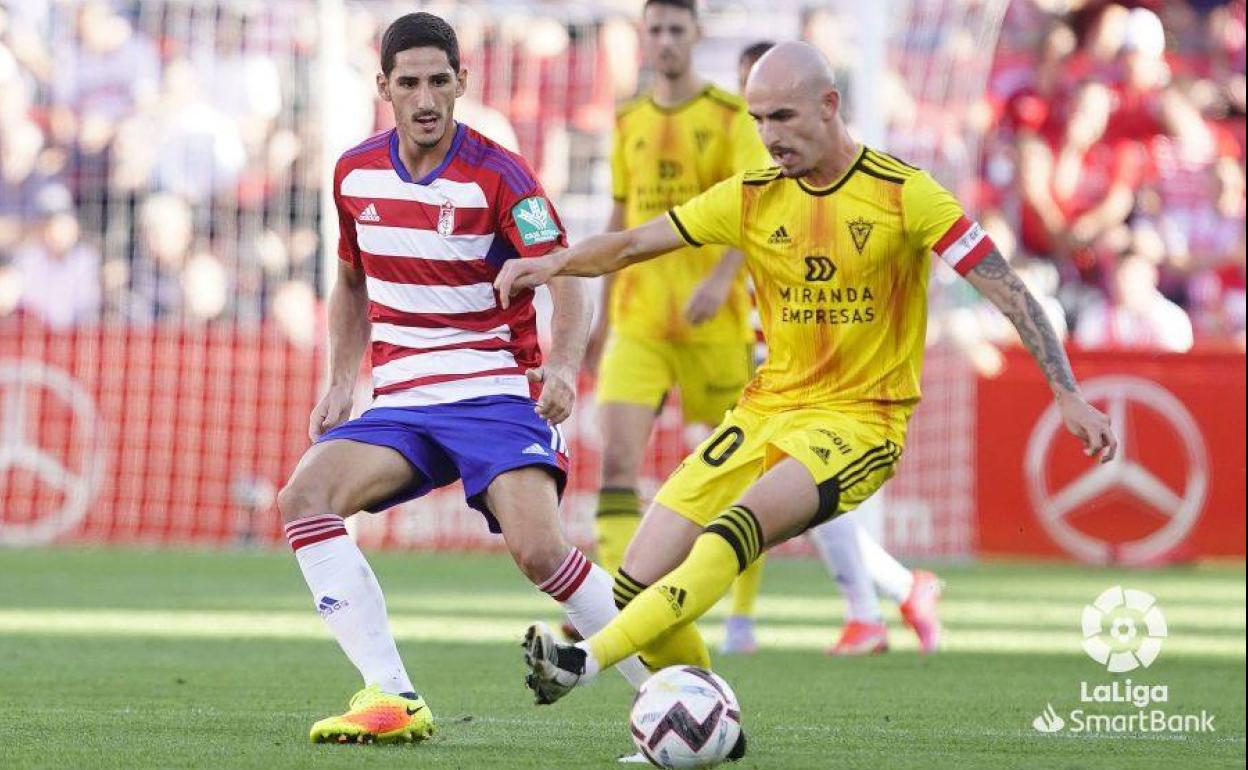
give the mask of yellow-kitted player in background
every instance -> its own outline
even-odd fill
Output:
[[[750,301],[740,269],[742,257],[721,247],[702,249],[689,247],[622,271],[605,280],[604,298],[586,358],[587,366],[598,369],[598,412],[603,448],[602,484],[596,516],[597,560],[609,571],[617,571],[639,521],[638,473],[655,418],[669,392],[678,389],[685,423],[705,424],[707,432],[735,402],[751,375],[753,333],[749,325]],[[693,50],[699,38],[697,14],[692,0],[647,0],[640,28],[643,53],[657,80],[650,91],[622,105],[618,112],[611,158],[614,204],[607,230],[614,231],[636,226],[686,201],[733,174],[768,162],[742,99],[702,80],[692,69]]]

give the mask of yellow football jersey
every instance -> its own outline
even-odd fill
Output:
[[[626,206],[625,227],[632,227],[658,216],[734,174],[767,164],[767,156],[742,99],[710,84],[696,96],[678,107],[662,108],[647,94],[625,104],[618,110],[612,155],[613,198]],[[615,278],[610,299],[610,315],[615,332],[634,337],[681,343],[736,343],[750,340],[749,318],[750,304],[743,277],[738,278],[727,301],[716,316],[695,328],[683,318],[684,308],[697,285],[706,278],[722,256],[724,248],[682,250],[621,271]]]
[[[813,188],[801,179],[784,178],[776,168],[733,176],[668,213],[675,228],[688,244],[723,244],[740,248],[746,255],[769,355],[742,396],[742,405],[766,412],[819,406],[879,417],[876,421],[903,432],[905,421],[920,397],[920,377],[926,330],[930,254],[936,253],[964,274],[990,251],[991,243],[978,225],[966,219],[956,199],[927,174],[888,155],[863,147],[845,176],[825,188]]]

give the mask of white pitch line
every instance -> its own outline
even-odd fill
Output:
[[[237,639],[244,638],[329,639],[329,634],[314,612],[278,612],[123,610],[9,610],[0,610],[0,635],[153,637],[158,638]],[[398,640],[485,643],[511,643],[519,639],[525,623],[514,619],[462,616],[413,617],[404,613],[393,613],[390,623]],[[1048,653],[1082,656],[1078,629],[1063,630],[952,629],[945,636],[945,650],[991,654]],[[1244,637],[1185,634],[1168,637],[1163,647],[1163,656],[1244,660],[1246,656]],[[766,649],[821,650],[834,639],[835,628],[825,625],[760,626],[759,641]],[[911,634],[898,631],[891,640],[895,649],[912,650],[916,646]],[[719,623],[707,623],[702,628],[713,644],[722,638]]]
[[[946,623],[1005,628],[1048,626],[1055,628],[1079,628],[1083,604],[1077,602],[1013,601],[1004,597],[998,600],[970,599],[952,596],[941,602],[941,617]],[[416,613],[431,612],[448,614],[475,613],[495,613],[506,616],[526,613],[544,615],[550,612],[550,600],[541,594],[511,594],[488,596],[466,593],[440,593],[436,596],[400,593],[386,596],[390,610]],[[761,624],[769,620],[839,623],[844,619],[844,601],[836,597],[811,597],[769,596],[765,594],[758,599],[756,616]],[[1247,624],[1244,605],[1224,607],[1192,606],[1163,602],[1162,607],[1170,627],[1184,631],[1201,630],[1244,631]],[[723,619],[731,609],[727,600],[716,605],[706,616],[707,620]],[[892,611],[884,601],[885,611]]]

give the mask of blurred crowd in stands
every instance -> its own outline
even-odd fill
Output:
[[[102,321],[140,324],[273,321],[298,345],[318,340],[323,160],[389,124],[388,110],[375,99],[376,41],[385,22],[411,7],[389,3],[350,3],[335,27],[345,66],[322,68],[316,3],[7,0],[0,8],[0,318],[26,314],[58,330]],[[1074,342],[1082,346],[1182,351],[1200,343],[1245,345],[1244,182],[1245,21],[1243,0],[1103,3],[1072,0],[1011,0],[983,100],[969,110],[907,101],[906,80],[920,73],[899,62],[888,94],[891,148],[901,156],[918,137],[911,127],[951,126],[931,142],[950,148],[949,137],[974,131],[979,183],[957,188]],[[606,150],[615,101],[633,93],[639,83],[632,3],[610,2],[590,10],[579,4],[459,3],[422,8],[451,11],[472,76],[457,116],[527,156],[579,235],[600,227],[606,212]],[[797,28],[845,66],[835,15],[814,6]],[[1004,341],[1011,334],[999,317],[967,302],[963,321]],[[966,56],[981,56],[972,38],[951,36]],[[956,79],[956,55],[945,64]]]
[[[306,105],[293,103],[292,73],[279,70],[279,63],[300,61],[288,51],[300,38],[276,27],[285,20],[297,31],[296,16],[265,15],[262,25],[221,5],[167,3],[52,2],[10,0],[0,11],[0,313],[22,311],[57,329],[103,320],[146,324],[170,320],[253,319],[315,309],[316,227],[320,170],[309,145],[316,137],[295,129]]]
[[[1243,2],[1180,1],[1089,3],[1072,13],[1056,13],[1047,6],[1067,4],[1036,0],[1010,3],[990,78],[984,119],[988,121],[976,207],[997,238],[1039,285],[1060,302],[1074,342],[1086,348],[1133,348],[1184,351],[1196,342],[1231,341],[1243,348],[1245,328],[1245,10]]]

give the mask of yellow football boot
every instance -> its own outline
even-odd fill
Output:
[[[310,740],[315,743],[417,742],[428,739],[434,731],[433,716],[422,698],[411,699],[398,695],[382,692],[376,684],[358,692],[351,699],[347,713],[320,720],[311,727]]]

